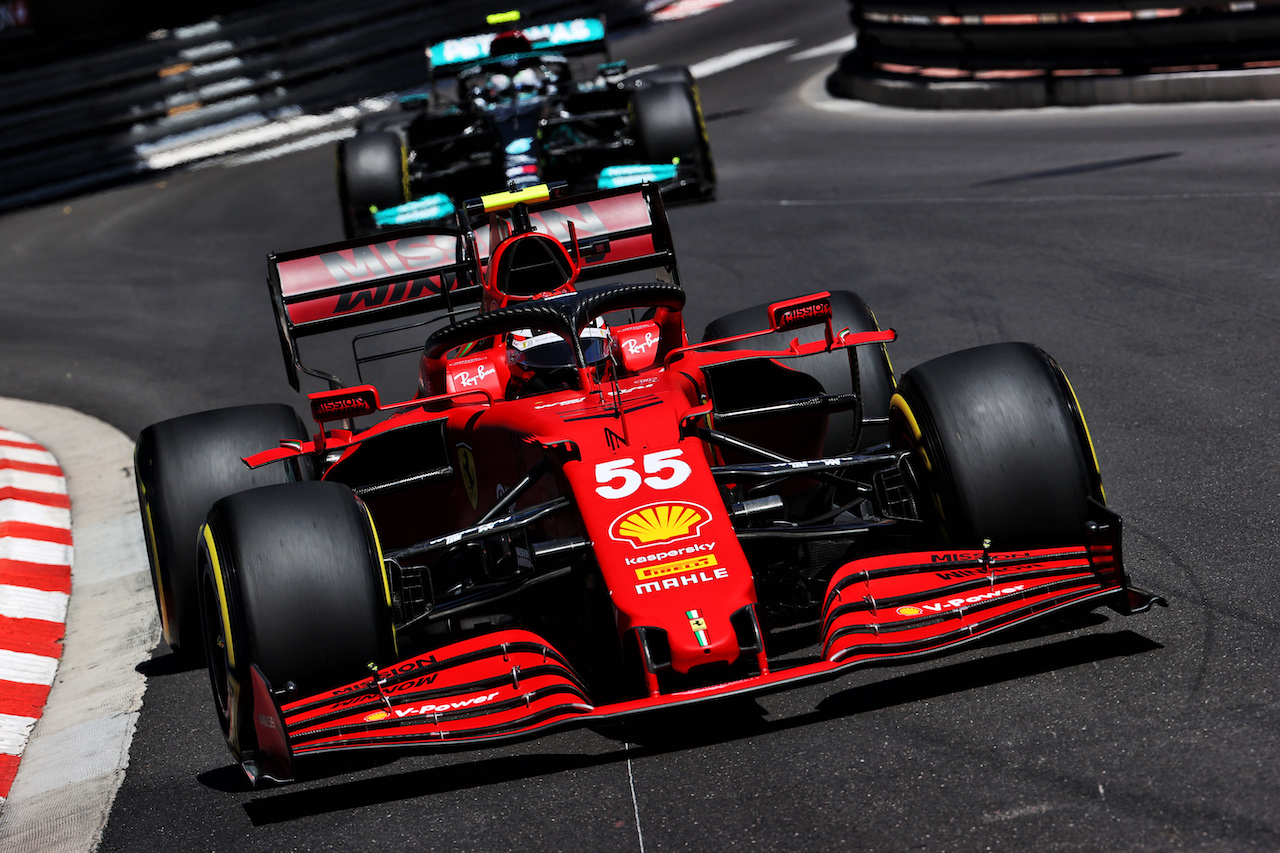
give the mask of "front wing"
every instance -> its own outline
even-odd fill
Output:
[[[334,751],[373,748],[429,748],[475,746],[538,734],[557,726],[579,725],[728,696],[772,691],[801,682],[833,678],[856,666],[901,662],[942,652],[1066,608],[1106,604],[1129,616],[1164,600],[1129,586],[1119,563],[1119,535],[1098,537],[1088,545],[1007,553],[979,551],[927,551],[868,557],[846,564],[831,579],[823,609],[820,657],[713,686],[595,706],[581,678],[554,647],[533,632],[514,628],[476,636],[397,663],[365,679],[319,695],[286,701],[253,669],[254,717],[258,748],[241,756],[250,779],[291,780],[294,758]]]

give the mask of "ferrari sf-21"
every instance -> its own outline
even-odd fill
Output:
[[[692,343],[681,320],[685,298],[660,193],[646,184],[561,198],[545,187],[476,199],[453,228],[416,228],[270,256],[268,277],[288,378],[323,383],[309,398],[314,432],[286,405],[252,405],[179,417],[144,429],[137,444],[137,479],[158,604],[168,645],[207,664],[219,722],[232,753],[253,781],[296,779],[312,756],[344,750],[458,748],[831,678],[859,666],[912,661],[1069,609],[1139,612],[1162,600],[1131,585],[1122,562],[1120,517],[1107,507],[1092,445],[1075,394],[1058,364],[1035,345],[1008,342],[961,351],[920,364],[896,381],[885,348],[895,337],[852,292],[817,292],[729,313]],[[302,358],[303,339],[357,327],[354,385]],[[364,371],[393,357],[417,362],[417,391],[385,402]],[[384,350],[377,341],[407,334],[419,344]]]

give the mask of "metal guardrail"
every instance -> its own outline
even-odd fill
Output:
[[[873,0],[850,0],[851,20],[858,34],[856,50],[844,57],[833,84],[847,94],[915,106],[1036,106],[1061,102],[1088,97],[1085,91],[1107,88],[1079,82],[1084,78],[1244,72],[1280,67],[1280,0],[1220,0],[1185,5],[1187,0]],[[1184,100],[1232,97],[1258,96],[1266,86],[1240,86],[1237,74],[1231,86],[1214,86],[1210,77],[1196,84],[1157,87],[1165,94],[1152,100]],[[984,102],[970,85],[960,98],[974,103],[932,103],[903,94],[923,87],[960,92],[959,83],[987,83],[1006,92],[1019,87],[1025,97]]]
[[[288,1],[157,34],[148,40],[79,58],[0,75],[0,211],[152,171],[166,147],[303,114],[317,113],[423,83],[427,74],[423,49],[427,42],[485,29],[484,16],[477,4],[463,0],[370,0],[356,5],[344,0]],[[529,0],[519,5],[528,22],[597,12],[623,18],[644,14],[644,0]]]

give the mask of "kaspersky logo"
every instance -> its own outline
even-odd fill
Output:
[[[609,529],[610,537],[616,541],[627,542],[638,549],[696,536],[700,530],[712,517],[711,512],[701,505],[682,501],[673,501],[650,504],[625,512],[614,520]]]

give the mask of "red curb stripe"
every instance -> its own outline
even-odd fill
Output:
[[[0,651],[38,656],[57,663],[63,652],[62,640],[65,634],[65,625],[62,621],[0,616]],[[68,594],[71,589],[71,570],[69,565],[36,563],[0,558],[0,585]],[[29,684],[0,679],[0,714],[39,719],[50,692],[50,685]],[[28,521],[0,520],[0,539],[23,539],[72,546],[71,531],[67,528]],[[12,450],[48,452],[41,444],[7,437],[0,440],[0,473],[6,470],[61,478],[65,476],[59,465],[28,462],[7,458]],[[41,506],[70,509],[70,500],[64,485],[52,482],[48,491],[11,485],[0,487],[0,501],[12,500]],[[0,754],[0,801],[8,796],[18,770],[22,754],[27,743],[25,739],[16,746],[18,755]],[[5,436],[18,435],[5,430]]]
[[[65,633],[65,625],[61,622],[0,616],[0,649],[55,658],[60,658],[63,648],[60,641]],[[15,713],[5,709],[4,702],[0,700],[0,713]]]
[[[32,473],[50,475],[61,477],[63,473],[62,469],[58,466],[54,465],[47,465],[18,461],[0,457],[0,470],[7,469]]]
[[[16,716],[39,717],[51,688],[47,685],[32,684],[0,680],[0,712]]]
[[[15,756],[0,754],[0,798],[7,797],[12,786],[13,781],[17,771],[20,756]]]
[[[5,537],[34,540],[71,546],[72,542],[70,530],[65,528],[51,527],[30,522],[8,521],[0,521],[0,537]]]
[[[69,565],[49,565],[4,559],[0,559],[0,584],[26,587],[43,591],[69,593],[71,589],[71,570]]]
[[[0,487],[0,500],[10,499],[68,509],[70,508],[69,496],[64,493],[41,492],[9,486]]]

